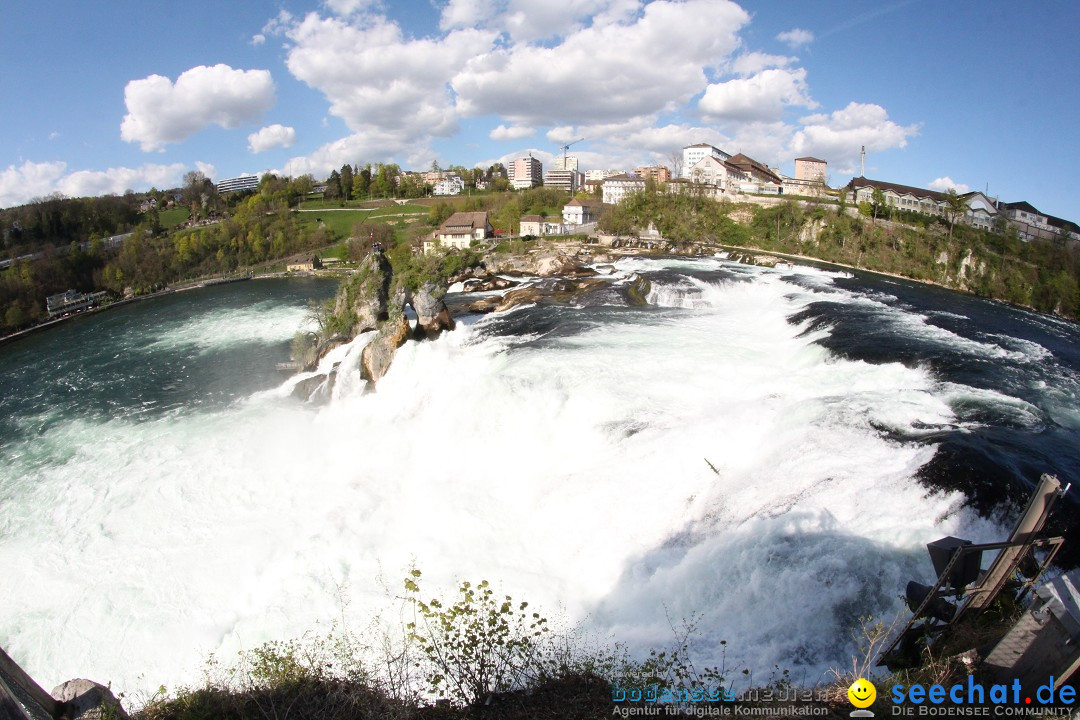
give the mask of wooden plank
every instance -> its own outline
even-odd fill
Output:
[[[31,720],[20,704],[9,691],[2,678],[0,681],[0,720]]]
[[[18,686],[32,701],[36,703],[49,715],[55,718],[59,716],[62,706],[48,693],[37,684],[4,650],[0,647],[0,672]]]

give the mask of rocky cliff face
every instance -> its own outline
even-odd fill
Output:
[[[387,320],[389,316],[387,309],[393,277],[393,271],[389,262],[382,253],[372,253],[361,264],[354,275],[341,285],[337,295],[334,308],[334,317],[352,320],[351,337],[377,328],[379,323]]]
[[[343,283],[336,298],[331,323],[338,334],[320,347],[320,357],[335,345],[350,341],[363,332],[377,331],[376,337],[361,352],[360,373],[373,386],[386,374],[398,349],[411,338],[432,340],[445,330],[452,330],[456,325],[443,299],[447,289],[429,281],[413,292],[407,291],[395,278],[391,264],[382,253],[373,253],[364,260],[354,275]],[[309,399],[329,397],[329,388],[336,373],[336,369],[327,376],[320,375],[298,383],[294,395]],[[403,309],[410,305],[418,317],[416,327],[412,327]]]

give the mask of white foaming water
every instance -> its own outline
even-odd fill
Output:
[[[672,307],[537,345],[483,334],[486,318],[429,342],[406,344],[374,394],[348,378],[366,338],[333,351],[340,375],[332,403],[318,409],[285,399],[296,380],[221,411],[166,416],[151,422],[59,423],[34,441],[71,450],[62,466],[16,465],[19,481],[0,488],[0,566],[18,582],[0,597],[0,638],[43,684],[85,675],[127,690],[191,680],[208,652],[223,656],[270,639],[295,637],[340,614],[343,596],[357,627],[389,603],[379,581],[397,589],[404,569],[415,561],[431,591],[484,577],[550,615],[560,611],[638,649],[671,643],[671,623],[699,614],[698,658],[715,662],[726,638],[728,662],[766,673],[777,663],[811,683],[847,659],[849,630],[862,613],[894,614],[903,583],[928,571],[923,544],[946,533],[985,541],[995,529],[959,510],[960,495],[931,495],[912,478],[934,449],[896,443],[873,429],[952,423],[949,393],[925,370],[838,360],[785,319],[813,297],[764,269],[755,282],[653,284],[654,299]],[[624,273],[678,265],[636,260],[618,264]]]
[[[283,306],[272,301],[263,301],[247,307],[223,311],[208,311],[191,319],[167,324],[160,329],[154,342],[148,346],[152,349],[166,350],[184,347],[196,347],[205,350],[253,342],[267,343],[290,339],[299,329],[310,329],[312,325],[308,309],[296,306]]]

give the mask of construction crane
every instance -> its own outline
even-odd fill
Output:
[[[563,152],[563,171],[567,170],[567,154],[569,147],[585,140],[585,138],[581,138],[570,142],[560,148]]]

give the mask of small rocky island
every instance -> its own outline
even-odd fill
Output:
[[[304,342],[294,342],[293,359],[304,372],[316,371],[327,354],[364,333],[376,332],[362,351],[358,368],[370,391],[387,372],[398,349],[408,342],[430,340],[455,327],[454,314],[500,312],[528,303],[570,304],[581,296],[609,283],[605,276],[615,272],[609,264],[618,256],[639,254],[639,248],[620,248],[596,254],[578,245],[569,244],[516,253],[477,253],[453,250],[446,254],[421,255],[397,271],[385,253],[376,251],[369,253],[342,283],[333,301],[317,312],[318,331],[304,335]],[[336,381],[337,365],[330,370],[310,376],[295,385],[293,395],[302,399],[326,398]],[[644,305],[651,288],[648,278],[635,276],[621,288],[628,305]],[[648,248],[653,252],[700,255],[701,248]],[[752,264],[774,264],[777,258],[755,255],[731,259]],[[448,289],[456,284],[462,290],[447,298]],[[416,318],[411,322],[407,307]]]

